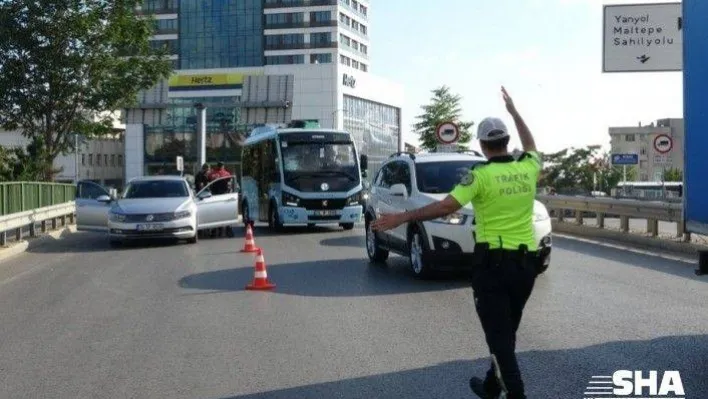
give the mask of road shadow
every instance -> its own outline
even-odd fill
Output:
[[[708,367],[708,335],[673,336],[641,341],[617,341],[573,349],[521,352],[518,357],[529,398],[560,399],[581,399],[590,395],[584,395],[592,376],[611,376],[616,370],[641,370],[646,379],[649,370],[657,370],[660,384],[664,370],[676,370],[680,372],[686,398],[708,398],[708,379],[705,374]],[[467,386],[470,375],[482,376],[490,364],[486,357],[470,361],[453,361],[422,368],[302,386],[252,394],[224,397],[218,399],[316,399],[323,398],[356,399],[391,398],[422,399],[475,398]],[[646,388],[643,396],[649,396],[649,392]],[[611,394],[594,396],[615,397]]]
[[[470,286],[462,275],[453,273],[441,273],[431,280],[419,280],[409,272],[403,258],[392,258],[387,266],[370,264],[360,258],[342,259],[275,264],[267,264],[268,278],[277,285],[275,293],[290,295],[318,297],[354,297],[388,295],[407,293],[441,291],[461,288]],[[254,278],[254,267],[227,269],[188,275],[179,280],[178,285],[184,289],[205,290],[220,292],[244,291],[244,286]]]
[[[708,282],[707,278],[694,275],[694,271],[697,267],[697,263],[692,265],[688,263],[635,252],[625,250],[573,239],[554,236],[553,241],[554,248],[575,252],[593,257],[597,257],[609,260],[664,273],[697,281]],[[551,262],[553,266],[553,259]]]
[[[125,250],[147,248],[159,248],[180,245],[186,245],[184,241],[180,241],[172,239],[155,239],[127,242],[122,245],[115,248],[110,246],[106,233],[82,232],[76,232],[64,235],[61,239],[57,239],[39,246],[28,248],[27,252],[48,254],[49,253],[82,253],[111,252]]]
[[[347,236],[331,238],[324,239],[320,241],[320,245],[324,246],[337,247],[346,247],[361,248],[365,248],[365,237],[362,235],[351,235]]]

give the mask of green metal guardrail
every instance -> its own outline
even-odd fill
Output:
[[[73,184],[68,184],[37,182],[7,182],[5,183],[0,183],[0,216],[26,211],[48,206],[56,205],[75,200],[76,188]]]

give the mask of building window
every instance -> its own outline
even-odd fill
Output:
[[[319,45],[324,44],[328,44],[332,42],[332,37],[331,32],[322,32],[320,33],[312,33],[310,36],[310,43],[313,44]]]
[[[310,57],[310,62],[314,64],[332,63],[332,54],[330,53],[324,53],[320,54],[311,54]]]
[[[344,95],[343,108],[344,129],[351,132],[361,153],[366,154],[369,158],[371,172],[369,176],[374,176],[383,161],[392,153],[397,151],[401,129],[400,120],[400,108],[395,107],[348,95]],[[372,141],[372,137],[377,138]]]
[[[81,156],[81,163],[84,167],[86,164],[86,156],[87,155],[83,154]]]
[[[362,63],[360,63],[360,69],[365,72],[368,72],[368,66],[366,64]]]
[[[178,53],[179,49],[178,44],[178,40],[150,40],[149,43],[150,47],[154,50],[166,49],[168,53],[174,55]]]
[[[111,166],[114,167],[116,166],[116,162],[115,164],[116,159],[116,155],[114,154],[112,154],[111,157]]]
[[[158,19],[154,21],[154,33],[159,34],[178,33],[178,26],[177,24],[178,20],[174,19]]]
[[[626,134],[625,137],[625,141],[630,142],[634,142],[636,138],[635,135],[636,134]]]
[[[284,55],[280,56],[269,56],[265,57],[266,61],[266,65],[279,65],[300,64],[304,64],[305,59],[305,55]]]
[[[297,49],[304,47],[304,34],[284,34],[280,35],[269,35],[265,36],[265,48],[271,50]]]
[[[265,17],[265,27],[270,28],[287,27],[302,26],[304,22],[304,13],[301,12],[297,13],[288,13],[266,14]]]
[[[645,147],[642,147],[640,150],[640,154],[642,155],[646,155],[647,153],[647,151]]]
[[[241,143],[244,135],[251,131],[253,127],[241,122],[241,114],[238,107],[239,96],[221,97],[175,98],[167,100],[176,107],[169,107],[164,113],[160,124],[155,121],[146,124],[143,138],[144,158],[143,168],[147,174],[156,173],[162,168],[169,173],[173,172],[175,157],[179,155],[184,157],[185,171],[192,174],[196,173],[199,169],[197,153],[196,128],[197,119],[194,104],[199,102],[212,104],[206,111],[208,123],[206,149],[208,162],[224,161],[228,165],[232,173],[237,173],[240,166],[234,170],[236,165],[240,165]]]
[[[93,164],[93,154],[89,154],[89,165],[92,166]]]
[[[108,154],[104,154],[104,166],[108,166]]]
[[[144,0],[142,4],[142,9],[150,12],[176,12],[178,5],[179,0]]]
[[[262,66],[264,45],[263,40],[264,15],[262,0],[230,0],[228,1],[181,1],[179,12],[179,52],[181,69],[200,69]]]
[[[97,166],[101,166],[101,154],[98,154],[96,158]]]
[[[118,165],[121,166],[123,165],[123,155],[120,155],[119,153],[118,158]]]
[[[317,12],[311,12],[310,15],[310,21],[319,23],[328,22],[332,20],[332,16],[331,11],[319,11]]]

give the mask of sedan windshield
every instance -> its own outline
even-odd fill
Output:
[[[466,161],[452,161],[440,162],[420,163],[416,164],[416,179],[419,192],[432,194],[449,193],[469,172],[472,167],[482,161],[472,160]]]
[[[189,197],[190,195],[189,191],[185,182],[177,180],[150,180],[146,181],[133,182],[129,184],[124,193],[123,198],[127,199],[160,198],[170,198]]]

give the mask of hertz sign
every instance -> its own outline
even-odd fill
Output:
[[[254,71],[247,74],[241,73],[227,73],[205,74],[181,74],[173,75],[169,80],[169,91],[186,91],[209,90],[221,90],[238,89],[242,88],[246,76],[253,75],[261,75]]]

